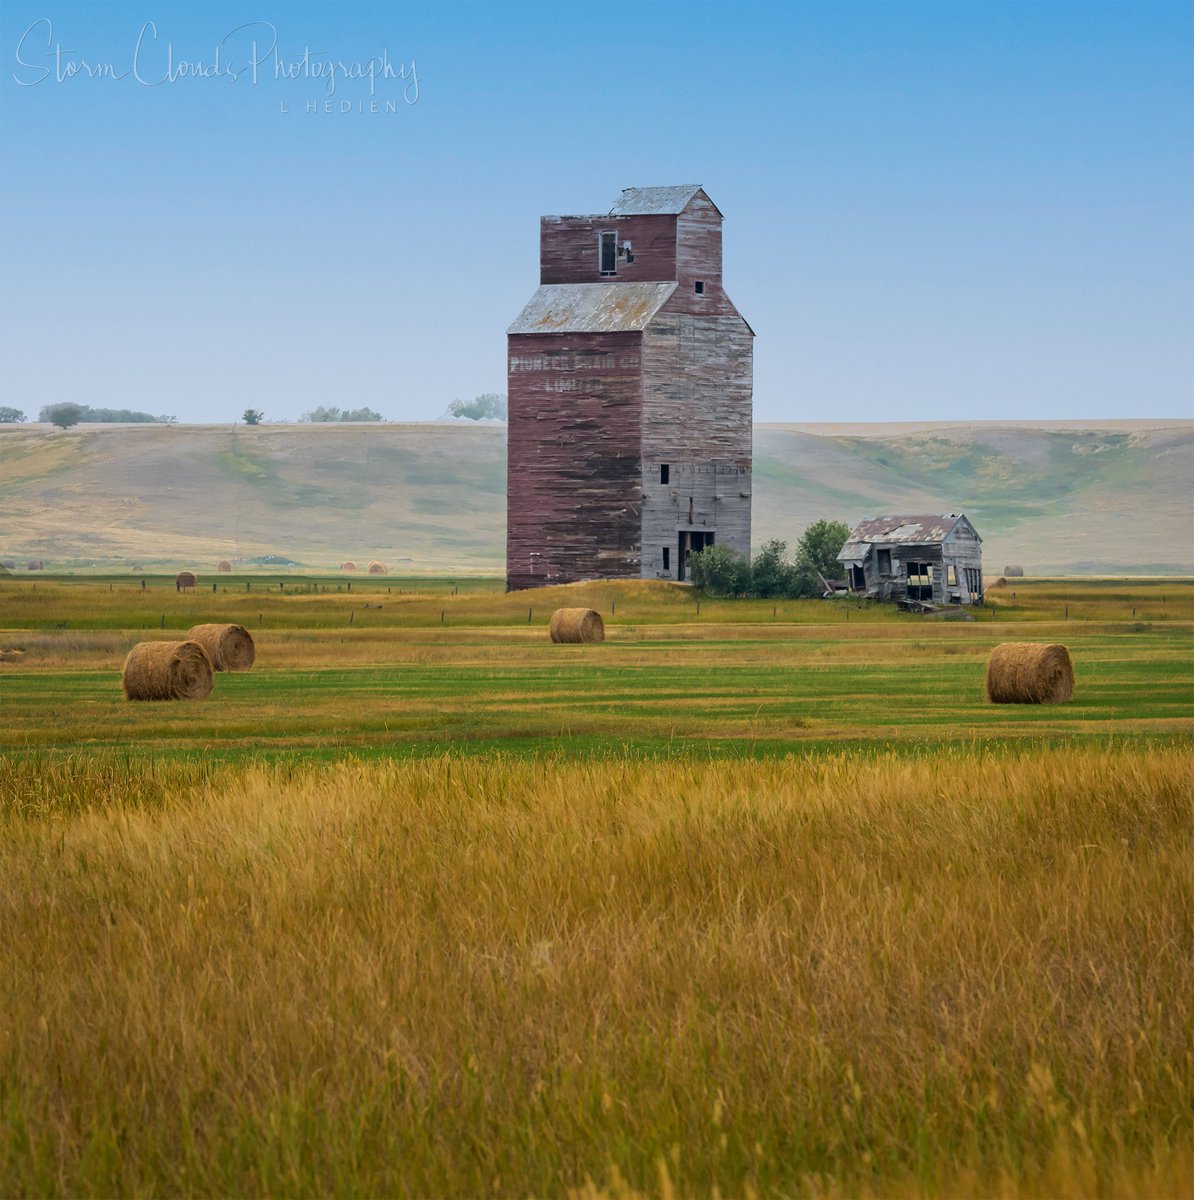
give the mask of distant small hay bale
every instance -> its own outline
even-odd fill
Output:
[[[1025,573],[1023,567],[1018,565],[1006,565],[1003,574],[1009,577],[1023,577]]]
[[[195,641],[178,642],[143,642],[133,647],[126,659],[122,674],[122,684],[127,700],[203,700],[210,694],[213,684],[212,664],[202,645]]]
[[[583,608],[561,608],[554,612],[550,620],[550,636],[553,643],[597,643],[604,641],[604,627],[601,615],[595,610]]]
[[[227,560],[220,560],[217,566],[217,571],[223,573],[230,573],[232,570],[232,564]]]
[[[354,572],[358,570],[357,566],[354,561],[349,560],[341,563],[339,569],[344,572]]]
[[[986,694],[991,703],[1064,703],[1072,699],[1074,679],[1072,662],[1067,648],[1060,644],[1028,643],[1005,643],[994,647],[989,659],[986,676]]]
[[[141,564],[136,564],[131,567],[131,573],[136,574],[144,574],[144,568]]]
[[[181,571],[176,577],[176,588],[180,590],[186,588],[194,588],[197,583],[197,577],[193,572],[187,571]]]
[[[44,570],[44,561],[40,559],[32,559],[27,562],[27,570],[32,571],[39,571]]]
[[[16,562],[11,559],[5,559],[0,562],[0,566],[10,571],[16,569]]]
[[[372,560],[368,566],[368,574],[373,575],[384,575],[389,572],[385,564],[376,560]]]
[[[255,646],[250,633],[242,625],[213,623],[197,625],[191,628],[187,635],[189,639],[202,645],[208,655],[214,671],[247,671],[253,666],[255,659]]]
[[[1003,577],[998,577],[993,580],[986,581],[984,585],[984,590],[989,591],[1003,589],[1008,587],[1007,580]]]

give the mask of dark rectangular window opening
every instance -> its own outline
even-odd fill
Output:
[[[705,286],[703,281],[696,281],[694,285],[695,293],[699,295],[703,295]]]
[[[604,231],[600,233],[599,254],[599,264],[600,272],[603,276],[616,274],[617,258],[616,231]]]
[[[877,570],[882,575],[889,575],[892,571],[891,551],[888,549],[882,549],[877,551]]]
[[[661,485],[665,485],[669,483],[670,475],[670,468],[669,464],[660,464],[660,481]]]
[[[664,571],[670,570],[670,547],[662,547],[662,567]]]

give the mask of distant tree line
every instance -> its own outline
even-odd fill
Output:
[[[835,558],[849,537],[850,527],[841,521],[819,520],[808,527],[798,542],[795,555],[789,560],[786,542],[776,539],[767,542],[751,562],[724,545],[715,545],[688,557],[688,570],[692,583],[710,596],[768,598],[818,598],[824,593],[821,576],[828,580],[840,578],[843,570]]]
[[[445,412],[445,416],[475,420],[490,419],[507,420],[507,395],[503,393],[486,393],[477,396],[471,401],[453,400]]]
[[[20,423],[26,421],[26,416],[24,412],[14,407],[6,406],[0,406],[0,424]]]
[[[176,422],[176,417],[167,415],[153,415],[145,412],[123,409],[95,408],[75,403],[63,402],[45,406],[39,411],[38,420],[65,428],[81,423],[155,423],[172,424]],[[23,420],[25,415],[21,412],[15,420]]]
[[[381,414],[367,407],[347,410],[343,410],[335,406],[321,406],[301,415],[300,420],[304,422],[379,422],[385,419]]]

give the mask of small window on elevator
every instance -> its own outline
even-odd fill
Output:
[[[600,233],[599,253],[600,265],[600,274],[604,276],[611,276],[616,274],[617,257],[616,232],[612,231],[605,231]]]
[[[669,464],[660,464],[660,481],[661,485],[665,485],[669,483],[670,477],[670,468]]]
[[[695,281],[694,286],[695,294],[700,295],[704,295],[705,285],[703,281]]]
[[[662,547],[662,568],[665,572],[670,570],[670,547]]]

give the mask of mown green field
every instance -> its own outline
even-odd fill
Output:
[[[255,577],[179,594],[170,580],[0,578],[0,1195],[1189,1196],[1194,1152],[1194,581],[1018,581],[967,620],[933,620],[839,602],[709,602],[671,585],[594,585],[506,595],[495,581]],[[199,703],[127,703],[119,668],[131,644],[222,618],[246,623],[258,642],[253,672],[217,675],[212,697]],[[982,693],[987,653],[1003,640],[1063,640],[1075,660],[1075,699],[1063,706],[990,706]],[[592,604],[606,615],[607,641],[595,646],[551,646],[545,624],[556,604]]]
[[[155,581],[143,592],[130,580],[0,582],[6,656],[0,746],[7,753],[55,755],[112,750],[126,755],[199,754],[224,758],[510,752],[523,754],[696,753],[743,756],[813,751],[830,745],[928,747],[968,740],[1103,740],[1175,738],[1189,734],[1194,684],[1194,581],[1029,583],[1002,590],[970,620],[938,620],[896,613],[888,606],[822,602],[708,601],[676,586],[601,584],[505,595],[495,582],[356,581],[350,593],[342,580],[264,580],[231,580],[228,591],[177,593],[172,581]],[[193,623],[222,619],[243,622],[258,640],[258,666],[248,674],[221,674],[210,700],[192,705],[129,704],[119,689],[119,668],[128,649],[141,638],[181,637]],[[991,706],[982,691],[986,657],[993,644],[1020,639],[1064,641],[1072,650],[1079,682],[1073,703],[1062,707]],[[597,646],[553,646],[545,633],[550,611],[559,603],[591,604],[606,615],[607,641]]]

